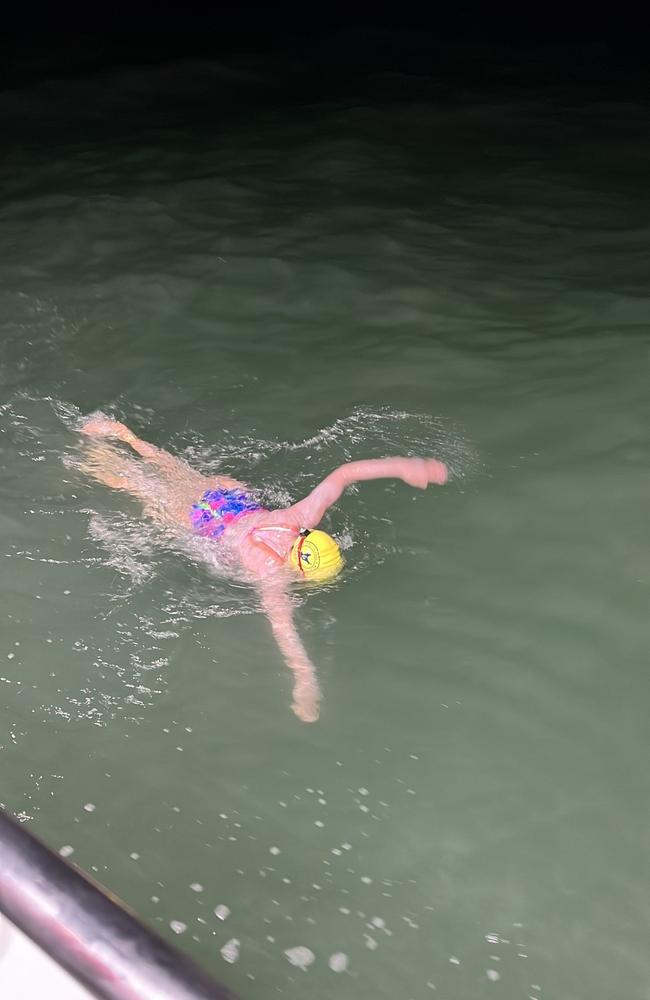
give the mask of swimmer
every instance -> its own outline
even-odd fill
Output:
[[[444,484],[448,477],[446,465],[437,459],[400,457],[354,461],[338,467],[301,501],[282,510],[269,510],[260,505],[246,484],[227,476],[204,476],[193,469],[185,461],[138,438],[126,425],[99,414],[92,414],[81,424],[80,431],[93,439],[114,439],[125,443],[141,457],[142,463],[102,440],[94,440],[80,469],[105,485],[130,493],[142,502],[145,513],[159,523],[213,540],[221,548],[226,561],[238,566],[245,578],[256,586],[274,636],[294,680],[292,711],[304,722],[314,722],[319,716],[320,692],[316,673],[294,624],[290,588],[292,582],[320,583],[334,580],[345,564],[336,540],[317,527],[329,507],[336,503],[346,487],[358,481],[397,477],[412,487],[424,489],[431,483]]]

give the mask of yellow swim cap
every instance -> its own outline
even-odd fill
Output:
[[[324,531],[304,529],[294,543],[289,556],[290,565],[307,581],[322,582],[332,579],[340,572],[344,563],[339,547],[333,538]]]

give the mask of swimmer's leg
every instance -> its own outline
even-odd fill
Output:
[[[192,478],[194,491],[197,491],[202,486],[201,492],[196,492],[196,496],[200,496],[202,492],[215,486],[229,488],[241,488],[243,484],[236,480],[226,476],[220,476],[213,480],[198,473],[184,460],[139,438],[124,424],[98,413],[87,418],[80,428],[81,433],[94,437],[105,437],[117,439],[127,444],[146,461],[162,470],[175,482],[186,482]]]
[[[80,428],[81,433],[92,437],[111,438],[119,440],[129,445],[138,454],[149,462],[174,473],[189,473],[193,471],[185,461],[139,438],[124,424],[106,417],[101,414],[96,414],[87,418]]]
[[[121,452],[107,442],[94,441],[85,448],[82,456],[70,464],[89,477],[111,488],[128,492],[144,502],[150,499],[153,485],[151,477],[146,476],[145,471],[141,464]]]
[[[186,531],[190,528],[189,513],[192,504],[210,485],[208,480],[191,470],[182,477],[170,475],[167,471],[144,462],[140,462],[106,440],[93,440],[88,442],[80,456],[68,462],[71,466],[103,485],[129,493],[141,502],[145,513],[160,524],[176,529],[180,527]]]

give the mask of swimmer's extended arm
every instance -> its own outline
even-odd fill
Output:
[[[319,716],[320,691],[314,667],[310,660],[296,629],[293,617],[293,609],[290,596],[286,589],[280,582],[268,582],[260,584],[260,593],[264,610],[279,648],[294,677],[293,698],[292,710],[303,722],[315,722]]]
[[[329,475],[303,500],[289,508],[287,512],[304,528],[315,528],[329,507],[337,501],[347,486],[358,481],[385,478],[397,478],[414,487],[425,489],[430,483],[445,484],[448,477],[447,467],[441,461],[431,458],[393,457],[389,458],[364,460],[348,463],[340,467]]]

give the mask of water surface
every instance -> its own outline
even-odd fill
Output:
[[[54,846],[74,848],[71,857],[245,997],[313,997],[575,998],[648,997],[648,494],[648,221],[646,108],[632,101],[572,100],[562,94],[468,95],[456,102],[351,100],[293,107],[251,103],[245,112],[169,111],[149,101],[161,81],[146,70],[125,72],[106,94],[74,81],[53,89],[1,95],[0,112],[7,129],[0,214],[0,363],[2,422],[1,801]],[[167,546],[129,498],[88,483],[63,461],[78,448],[75,419],[98,406],[209,471],[224,470],[253,482],[279,503],[297,499],[340,461],[392,452],[441,454],[455,473],[448,487],[415,494],[401,484],[371,483],[344,497],[327,522],[345,544],[348,568],[340,585],[302,597],[296,617],[325,689],[323,717],[314,727],[300,724],[289,712],[290,682],[252,595]]]

